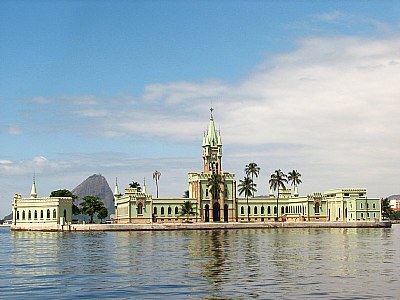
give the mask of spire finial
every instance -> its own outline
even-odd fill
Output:
[[[33,180],[31,191],[31,198],[36,198],[37,196],[36,186],[35,181],[35,173],[34,171]]]
[[[210,119],[213,119],[213,114],[214,108],[211,106],[210,110],[211,114],[210,115]]]

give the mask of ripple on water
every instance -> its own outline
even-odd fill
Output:
[[[0,298],[20,298],[29,296],[30,299],[70,299],[74,298],[85,299],[101,298],[126,299],[135,297],[146,299],[166,298],[181,299],[191,298],[198,299],[245,299],[249,298],[272,299],[278,298],[289,299],[348,299],[397,298],[400,242],[400,225],[396,225],[391,229],[277,229],[202,231],[69,233],[11,232],[5,228],[0,228],[2,279],[0,283]]]

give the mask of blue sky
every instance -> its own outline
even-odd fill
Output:
[[[36,172],[39,196],[46,196],[53,190],[61,188],[71,189],[93,173],[104,174],[112,186],[116,176],[124,187],[132,180],[141,181],[146,177],[150,192],[155,190],[150,174],[156,169],[161,171],[160,196],[180,196],[187,187],[187,171],[201,171],[201,135],[208,123],[210,104],[214,105],[216,122],[221,129],[224,146],[224,170],[235,173],[238,181],[242,176],[245,164],[256,160],[262,172],[258,180],[259,194],[267,194],[267,179],[275,168],[286,170],[297,169],[303,174],[303,184],[300,190],[303,194],[339,187],[366,187],[372,196],[384,196],[399,192],[396,176],[399,165],[396,149],[400,146],[398,134],[400,50],[399,25],[400,5],[394,1],[1,1],[0,9],[0,216],[9,213],[13,192],[29,194],[33,172]]]

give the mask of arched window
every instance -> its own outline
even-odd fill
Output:
[[[44,218],[44,214],[42,209],[40,213],[40,218],[43,219]]]
[[[287,214],[289,211],[289,210],[288,206],[286,206],[285,211]]]
[[[28,220],[32,219],[31,218],[31,211],[29,209],[28,214]]]
[[[154,215],[157,215],[157,207],[154,207],[153,211]]]
[[[164,207],[161,207],[161,215],[164,215]]]
[[[53,212],[53,219],[56,219],[56,209],[54,209]]]
[[[285,209],[282,205],[281,210],[281,214],[284,214],[284,210],[285,212],[284,208]]]
[[[241,213],[243,216],[244,212],[244,208],[245,207],[241,206]]]
[[[19,220],[20,216],[19,215],[19,211],[17,209],[16,219]]]
[[[37,219],[37,211],[35,209],[34,214],[34,219]]]
[[[376,207],[375,203],[373,203],[373,209],[377,208]]]
[[[263,215],[265,212],[264,206],[262,206],[261,209],[261,214]]]
[[[175,215],[178,215],[179,214],[179,210],[178,207],[175,207]]]
[[[63,214],[65,221],[67,217],[67,213],[65,208],[64,210],[64,214]]]
[[[319,213],[319,204],[317,201],[315,204],[314,210],[315,208],[315,213]],[[339,212],[339,216],[340,218],[340,214]]]
[[[247,211],[248,209],[248,214],[252,213],[250,211],[250,206],[246,207],[248,208]]]
[[[139,203],[137,209],[138,215],[142,215],[143,213],[143,204],[141,203]]]
[[[340,208],[338,208],[338,215],[339,219],[341,216],[340,212]]]
[[[168,207],[168,215],[171,215],[172,211],[171,207]]]
[[[363,208],[363,204],[361,202],[360,204],[360,208],[362,209]]]
[[[274,213],[275,215],[277,211],[277,207],[275,206],[274,206]]]
[[[257,206],[255,206],[254,209],[254,215],[257,215],[258,211],[257,210]]]
[[[25,220],[25,211],[22,211],[22,220]]]
[[[270,215],[271,213],[271,209],[269,205],[267,208],[267,214]]]
[[[50,210],[48,208],[47,213],[47,219],[50,219]]]

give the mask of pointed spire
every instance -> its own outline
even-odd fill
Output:
[[[37,198],[37,193],[35,181],[35,172],[33,176],[33,181],[31,191],[31,198]]]
[[[145,180],[145,176],[144,178],[143,181],[144,179],[143,184],[143,193],[147,194],[147,189]]]
[[[120,195],[119,190],[117,178],[116,176],[115,188],[114,191],[114,196],[116,196]]]

